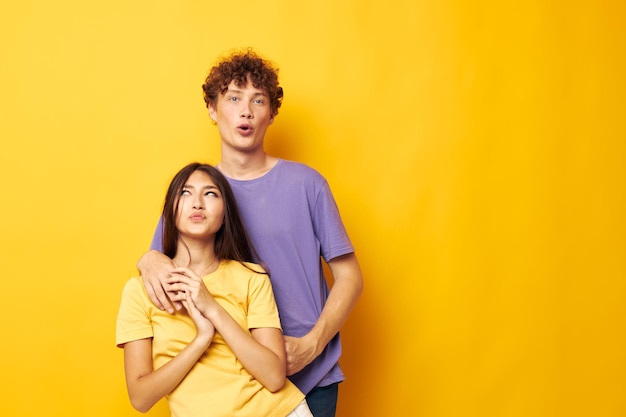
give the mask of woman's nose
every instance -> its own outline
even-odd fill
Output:
[[[193,208],[196,209],[203,209],[204,207],[204,205],[201,197],[197,196],[199,197],[195,197],[193,203]]]

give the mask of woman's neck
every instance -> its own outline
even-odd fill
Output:
[[[179,239],[176,255],[173,259],[173,261],[176,266],[181,266],[188,267],[198,275],[203,276],[215,270],[219,264],[218,259],[214,251],[214,246],[207,244],[194,244],[194,242],[183,242]]]

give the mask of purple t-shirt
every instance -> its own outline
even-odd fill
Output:
[[[228,179],[233,190],[245,225],[253,244],[269,273],[278,307],[284,334],[299,337],[305,335],[315,324],[327,299],[329,290],[323,275],[321,256],[327,261],[339,256],[355,252],[343,225],[334,199],[327,182],[318,172],[303,164],[279,159],[274,168],[260,178],[249,180]],[[344,376],[338,364],[341,353],[340,339],[338,334],[329,343],[323,353],[304,369],[289,379],[305,393],[317,386],[324,386],[344,380]],[[160,222],[153,239],[151,249],[162,250],[162,225]]]

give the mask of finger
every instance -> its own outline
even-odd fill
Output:
[[[174,275],[170,275],[166,280],[166,284],[171,285],[181,283],[188,285],[195,282],[192,278],[185,275],[179,274],[172,274]]]
[[[284,343],[287,350],[290,350],[291,346],[294,344],[293,341],[294,338],[290,336],[283,336]]]
[[[156,294],[151,284],[149,283],[145,283],[145,288],[148,295],[151,301],[155,306],[161,310],[165,310],[164,306],[162,304]]]
[[[297,369],[293,364],[288,362],[287,365],[286,370],[286,374],[287,376],[291,376],[297,373]]]
[[[153,297],[150,298],[153,302],[159,309],[168,311],[168,313],[173,314],[175,310],[166,293],[163,288],[159,285],[160,286],[148,286],[152,289]],[[151,292],[146,288],[149,296]]]
[[[185,271],[172,271],[172,273],[168,275],[167,279],[169,280],[190,281],[199,281],[199,279],[193,272],[189,273]]]
[[[171,293],[170,294],[170,299],[174,302],[181,303],[186,300],[186,297],[184,291],[179,291]]]
[[[193,287],[190,282],[182,280],[174,280],[172,281],[167,283],[167,289],[166,287],[167,292],[174,292],[188,289]]]
[[[194,280],[200,280],[200,278],[194,271],[187,267],[178,267],[171,270],[172,274],[177,274],[185,276]]]
[[[178,293],[178,297],[180,298],[181,302],[185,307],[185,308],[189,310],[191,308],[191,304],[190,302],[188,293],[184,291],[182,291]]]
[[[189,307],[189,308],[195,310],[193,311],[197,311],[197,307],[193,301],[193,300],[190,293],[189,292],[185,292],[185,300]]]

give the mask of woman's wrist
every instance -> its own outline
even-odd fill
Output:
[[[210,332],[198,333],[194,339],[192,343],[196,342],[195,343],[202,347],[206,349],[211,343],[214,334],[214,330],[213,332]]]

